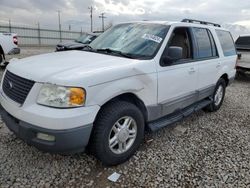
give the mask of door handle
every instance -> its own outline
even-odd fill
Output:
[[[191,74],[195,73],[196,72],[195,68],[190,68],[188,72]]]

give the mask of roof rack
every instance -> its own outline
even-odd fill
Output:
[[[207,25],[211,25],[217,27],[221,27],[221,25],[219,24],[214,23],[210,22],[203,21],[191,19],[184,19],[180,22],[194,23],[202,24]]]

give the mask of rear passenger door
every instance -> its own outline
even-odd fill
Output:
[[[220,63],[218,52],[214,39],[210,30],[206,28],[193,27],[192,29],[192,33],[194,40],[194,45],[196,50],[194,52],[194,60],[199,63],[198,64],[198,85],[197,90],[199,95],[198,96],[198,100],[201,100],[209,96],[213,93],[215,85],[217,81],[218,74],[220,70],[221,66],[221,61]]]

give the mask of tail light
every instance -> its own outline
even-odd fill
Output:
[[[13,43],[16,45],[18,45],[18,40],[17,36],[14,36],[13,39]]]

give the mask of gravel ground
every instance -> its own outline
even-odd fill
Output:
[[[108,168],[101,165],[94,157],[83,154],[68,156],[53,155],[41,152],[25,143],[17,138],[7,129],[3,123],[0,123],[0,187],[98,187],[250,187],[250,80],[237,80],[228,88],[223,106],[217,113],[206,113],[202,111],[196,113],[184,120],[169,127],[163,129],[155,133],[147,133],[144,144],[140,147],[139,151],[127,162],[116,167]],[[111,182],[106,178],[114,172],[121,173],[120,179],[115,183]]]

